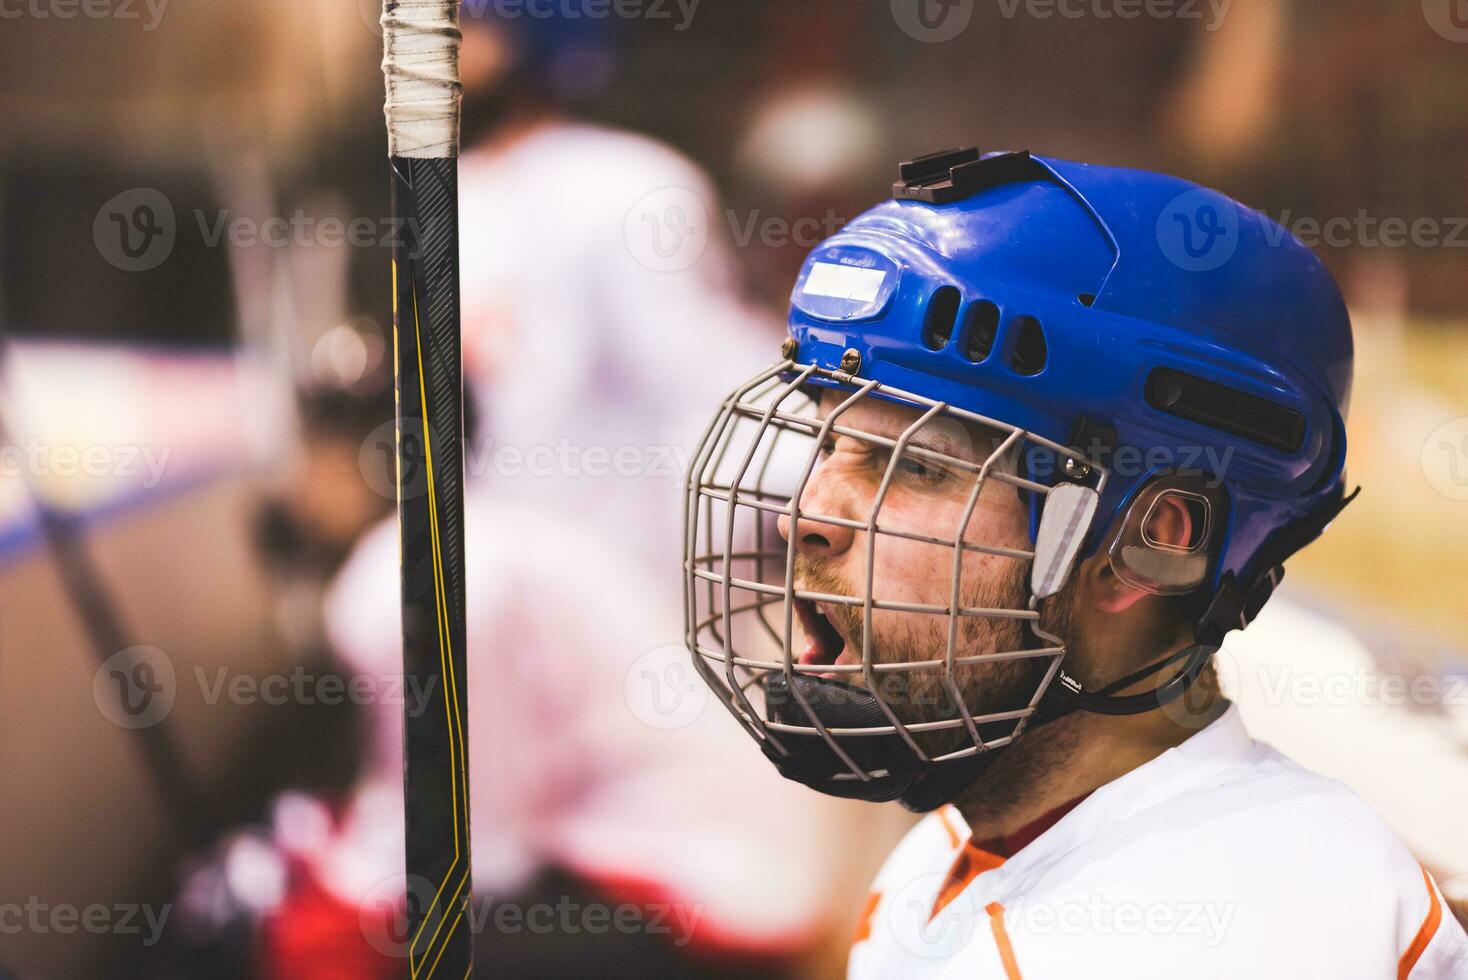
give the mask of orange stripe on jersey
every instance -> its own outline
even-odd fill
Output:
[[[1006,974],[1007,980],[1023,980],[1003,919],[1004,909],[998,902],[988,904],[986,910],[990,917],[991,928]]]
[[[949,837],[950,847],[957,847],[961,841],[961,836],[953,824],[949,814],[952,804],[944,805],[944,806],[937,811],[940,822]]]
[[[949,904],[965,890],[979,874],[1003,865],[1006,859],[982,849],[973,842],[969,841],[951,867],[937,895],[929,919],[930,923]]]
[[[1430,876],[1424,867],[1422,872],[1429,896],[1430,906],[1426,917],[1411,943],[1400,959],[1398,967],[1398,980],[1406,980],[1434,936],[1442,917],[1442,909]]]
[[[882,892],[872,892],[868,896],[862,909],[852,941],[852,946],[869,938],[871,934],[873,919],[882,896]]]

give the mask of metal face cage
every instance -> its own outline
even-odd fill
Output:
[[[889,773],[860,763],[862,739],[896,737],[923,762],[944,763],[1002,747],[1020,735],[1061,666],[1066,650],[1061,639],[1039,627],[1040,602],[1061,589],[1084,540],[1107,476],[1105,468],[1074,450],[1004,422],[846,372],[788,360],[763,371],[727,395],[694,456],[685,491],[684,526],[685,639],[696,669],[717,696],[766,751],[785,756],[815,737],[824,741],[848,769],[833,778],[871,780]],[[887,548],[925,545],[949,568],[946,594],[925,601],[877,594],[879,541]],[[827,448],[842,439],[873,454],[871,488],[847,496],[846,514],[816,512],[802,507]],[[840,662],[802,662],[795,649],[798,602],[860,610],[859,663],[849,637]],[[800,533],[813,526],[851,535],[848,564],[861,562],[849,595],[798,588]],[[892,663],[874,649],[873,614],[886,611],[946,621],[946,648],[941,655]],[[1001,486],[1045,497],[1037,541],[978,541],[976,514]],[[966,667],[1001,661],[1023,661],[1034,667],[1013,705],[984,707],[966,700],[961,683]],[[960,506],[961,518],[945,527],[921,527],[909,500],[907,524],[882,510],[910,481],[941,470],[950,507]],[[1019,565],[1014,579],[1027,599],[1012,606],[965,606],[965,560]],[[801,677],[844,681],[872,693],[881,710],[852,725],[852,713],[823,711]],[[925,677],[930,689],[945,692],[943,718],[915,721],[882,680],[894,674]],[[1037,446],[1054,454],[1068,473],[1085,473],[1087,486],[1063,482],[1051,487],[1022,476],[1018,461]],[[965,649],[959,634],[974,636],[966,621],[1018,621],[1023,639],[1015,649]],[[851,412],[862,405],[899,406],[898,422],[884,435],[850,424]],[[781,676],[793,700],[776,718],[767,703],[765,684]]]

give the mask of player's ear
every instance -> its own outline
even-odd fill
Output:
[[[1144,524],[1144,539],[1165,550],[1187,551],[1194,547],[1194,516],[1184,499],[1175,495],[1165,494],[1160,496],[1147,513]]]

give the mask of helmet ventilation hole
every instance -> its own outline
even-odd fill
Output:
[[[944,286],[937,289],[929,300],[923,328],[923,341],[928,350],[939,351],[946,347],[953,335],[961,298],[959,290],[952,286]]]
[[[1086,293],[1080,293],[1077,298],[1081,305],[1090,308],[1094,303],[1096,298],[1094,294]]]
[[[1045,367],[1048,355],[1047,345],[1043,329],[1039,320],[1030,316],[1017,316],[1012,323],[1017,332],[1009,357],[1009,365],[1018,375],[1031,376],[1039,374]]]
[[[965,313],[963,335],[963,353],[968,360],[977,363],[986,359],[992,350],[997,333],[1000,316],[998,307],[994,303],[982,300],[971,303]]]

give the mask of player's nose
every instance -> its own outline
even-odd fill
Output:
[[[829,517],[847,521],[851,519],[848,495],[842,492],[840,481],[822,472],[823,468],[816,468],[800,497],[800,516],[794,523],[794,539],[797,550],[807,558],[832,558],[845,552],[853,545],[856,529],[844,523],[833,523]],[[778,521],[779,532],[786,541],[792,540],[791,517],[783,514]]]

